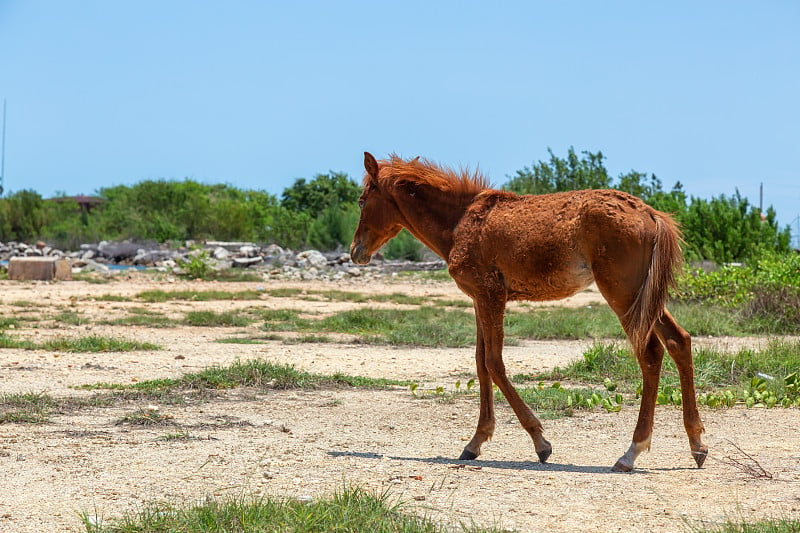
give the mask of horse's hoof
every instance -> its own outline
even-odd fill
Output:
[[[477,454],[465,448],[459,458],[459,460],[473,460],[477,458],[478,456]]]
[[[614,472],[629,472],[633,470],[633,466],[625,463],[620,458],[615,464],[612,468],[611,470]]]
[[[547,460],[550,456],[552,452],[552,448],[537,452],[537,454],[541,463],[546,463]]]
[[[708,455],[708,448],[704,445],[700,450],[691,452],[696,463],[698,468],[702,467]]]

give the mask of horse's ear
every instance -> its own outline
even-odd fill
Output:
[[[369,176],[377,181],[379,171],[378,163],[372,154],[368,152],[364,152],[364,163],[365,169]]]

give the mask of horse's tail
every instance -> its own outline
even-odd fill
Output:
[[[682,235],[677,223],[670,215],[653,211],[652,216],[655,222],[656,228],[653,247],[646,276],[633,303],[625,315],[625,329],[630,338],[635,354],[643,354],[656,321],[662,316],[667,302],[669,288],[675,286],[675,271],[683,260],[681,248]]]

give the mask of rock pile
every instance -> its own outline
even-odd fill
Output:
[[[262,246],[247,242],[228,242],[210,241],[203,243],[187,242],[181,247],[172,247],[155,243],[113,242],[104,241],[96,244],[84,244],[76,251],[64,251],[55,249],[40,241],[34,244],[11,242],[0,245],[0,264],[6,265],[9,258],[17,256],[61,256],[69,258],[75,272],[88,271],[107,272],[129,268],[151,268],[178,274],[191,273],[193,268],[220,270],[235,268],[249,269],[262,274],[265,278],[309,280],[314,279],[335,280],[339,279],[377,276],[392,272],[416,270],[437,270],[445,267],[444,261],[439,260],[419,262],[385,260],[378,254],[368,266],[359,266],[350,261],[349,254],[340,251],[325,253],[316,250],[292,251],[273,244]]]

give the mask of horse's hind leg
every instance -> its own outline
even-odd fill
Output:
[[[483,332],[479,320],[477,326],[476,363],[480,394],[480,410],[477,428],[473,437],[465,447],[459,459],[464,460],[471,460],[479,457],[482,444],[492,437],[495,425],[494,398],[492,380],[486,367],[485,356],[485,348]]]
[[[664,348],[654,334],[650,334],[645,351],[641,354],[636,354],[642,373],[643,380],[641,401],[638,420],[634,432],[632,442],[628,450],[616,463],[612,468],[614,471],[627,472],[632,470],[636,459],[643,451],[649,450],[653,427],[655,407],[657,397],[659,380],[663,358]]]
[[[702,443],[701,438],[704,428],[698,411],[694,381],[694,370],[691,349],[691,339],[689,334],[679,326],[671,315],[665,310],[660,320],[655,323],[655,332],[664,344],[675,363],[678,370],[681,388],[684,424],[689,440],[692,453],[698,467],[702,466],[708,454],[708,448]]]

